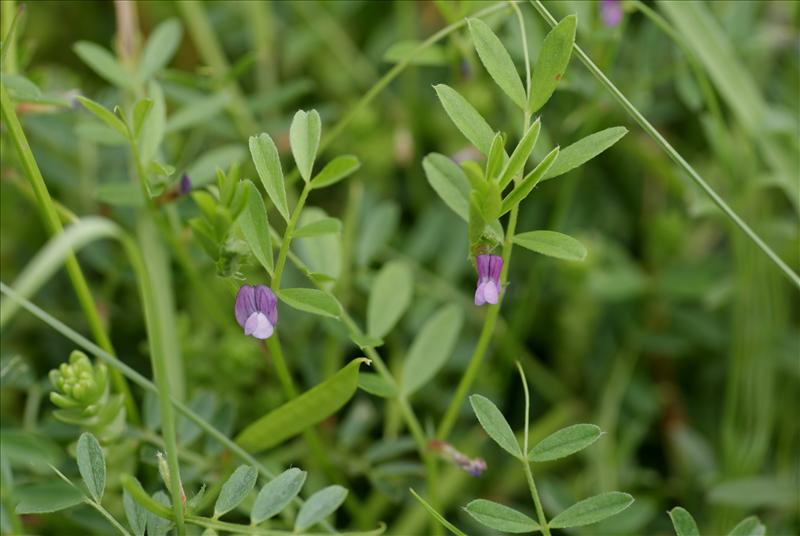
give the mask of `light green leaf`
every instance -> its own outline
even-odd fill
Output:
[[[206,152],[197,159],[187,168],[186,172],[192,181],[194,187],[203,186],[211,182],[216,176],[217,169],[224,170],[230,169],[234,164],[239,163],[244,160],[246,154],[244,148],[240,145],[230,145],[223,145]]]
[[[516,104],[522,109],[526,108],[527,99],[523,85],[512,59],[500,40],[486,23],[479,19],[469,18],[468,23],[473,42],[480,58],[484,66],[497,84],[512,100]]]
[[[165,132],[170,133],[178,132],[208,122],[217,115],[221,113],[229,103],[231,98],[229,93],[225,92],[219,92],[210,96],[192,100],[171,115],[165,126]]]
[[[307,182],[311,179],[313,167],[320,141],[321,133],[321,121],[318,113],[315,109],[308,112],[300,110],[295,115],[290,127],[290,140],[291,150],[300,173],[303,179]]]
[[[407,59],[410,65],[417,65],[434,66],[445,65],[448,60],[444,47],[437,45],[430,46],[415,54],[414,52],[421,45],[421,41],[413,40],[405,40],[394,43],[387,49],[383,56],[383,60],[390,63],[398,63]],[[408,57],[413,53],[413,56]]]
[[[154,104],[152,99],[145,98],[140,100],[135,104],[133,112],[133,135],[138,138],[141,134],[141,130],[145,123]]]
[[[472,105],[455,90],[444,84],[433,86],[446,112],[455,125],[474,146],[483,154],[488,156],[494,135],[494,131]]]
[[[297,229],[293,234],[294,238],[310,237],[329,234],[337,234],[341,232],[342,225],[339,219],[331,217],[325,217],[311,222]]]
[[[172,18],[160,23],[153,31],[146,42],[138,70],[138,75],[141,81],[147,80],[168,64],[174,55],[182,39],[182,27],[180,23],[177,19]]]
[[[540,462],[549,461],[569,456],[587,447],[596,441],[602,434],[600,428],[592,424],[577,424],[562,429],[548,436],[532,448],[528,454],[529,461]]]
[[[227,480],[223,485],[214,507],[214,517],[215,519],[232,510],[238,506],[248,495],[253,490],[258,476],[258,472],[254,467],[247,465],[240,465]]]
[[[582,261],[586,258],[587,252],[586,247],[577,240],[565,234],[552,231],[541,230],[521,233],[513,236],[513,242],[532,251],[545,255],[561,259]]]
[[[592,159],[613,145],[629,131],[624,127],[612,127],[602,131],[589,135],[561,150],[555,162],[541,180],[548,180],[563,174],[579,166]]]
[[[347,489],[341,486],[333,485],[322,489],[310,496],[300,509],[298,513],[294,528],[295,532],[303,531],[318,523],[339,508],[344,501],[348,493]]]
[[[539,524],[528,516],[512,508],[492,501],[482,499],[478,499],[470,502],[465,509],[476,521],[492,529],[508,533],[526,533],[540,530]]]
[[[83,96],[77,96],[77,100],[89,111],[99,119],[119,133],[127,140],[129,135],[128,129],[124,122],[118,117],[110,111],[101,105]]]
[[[255,164],[256,169],[268,195],[279,212],[288,223],[289,213],[286,196],[283,174],[277,149],[271,137],[266,132],[258,136],[254,136],[249,139],[249,145],[252,158]]]
[[[486,167],[485,176],[487,180],[492,181],[499,176],[504,164],[505,151],[504,149],[505,137],[503,133],[499,132],[494,136],[486,163]]]
[[[356,260],[359,266],[367,266],[378,252],[387,245],[395,231],[400,217],[400,209],[394,201],[384,201],[373,207],[364,219],[356,248]]]
[[[445,305],[426,321],[411,345],[404,364],[402,374],[401,389],[405,395],[410,395],[428,382],[442,367],[451,356],[461,328],[463,319],[462,309],[455,305]]]
[[[354,173],[360,168],[361,164],[357,157],[350,155],[344,155],[336,158],[328,163],[311,181],[311,185],[313,189],[323,188],[334,184]]]
[[[132,76],[121,66],[117,60],[108,50],[94,43],[83,41],[78,41],[73,47],[74,52],[97,74],[112,84],[121,88],[132,89],[135,84]]]
[[[369,393],[382,398],[394,398],[397,394],[396,389],[388,381],[378,374],[372,373],[362,373],[359,377],[359,388]]]
[[[532,113],[537,111],[548,101],[565,72],[569,62],[574,42],[577,23],[577,16],[569,15],[561,20],[547,35],[544,40],[532,74],[532,85],[528,111]]]
[[[299,255],[309,270],[317,276],[319,282],[335,282],[341,273],[342,265],[342,241],[339,236],[331,234],[320,235],[295,238],[296,248]],[[298,222],[298,227],[302,229],[319,221],[325,220],[329,218],[325,211],[317,207],[306,206],[301,215]],[[326,285],[327,289],[333,285]]]
[[[517,175],[524,171],[524,167],[530,156],[537,142],[541,127],[541,123],[538,117],[520,141],[514,150],[501,174],[499,182],[502,191],[513,179]]]
[[[245,189],[249,189],[247,206],[238,220],[241,230],[252,253],[270,275],[273,273],[273,253],[266,208],[261,197],[261,193],[251,181],[247,180],[244,184]]]
[[[502,448],[514,456],[519,459],[523,459],[523,454],[514,434],[509,424],[501,412],[494,403],[487,398],[480,395],[470,395],[469,400],[474,412],[479,422],[488,435]]]
[[[317,289],[305,288],[290,288],[278,290],[278,297],[288,305],[295,309],[333,318],[338,318],[341,312],[339,304],[334,297],[326,292]]]
[[[708,499],[711,503],[750,508],[772,507],[777,508],[790,506],[796,502],[796,488],[790,480],[765,476],[756,476],[735,479],[721,482],[712,487],[708,494]]]
[[[765,536],[766,532],[766,528],[756,516],[749,516],[736,525],[728,534],[728,536]]]
[[[106,464],[102,448],[96,438],[91,434],[86,432],[81,435],[77,444],[77,462],[80,474],[90,493],[96,502],[100,502],[104,492],[106,480]]]
[[[384,265],[375,278],[371,287],[368,301],[367,316],[367,334],[372,337],[382,338],[392,329],[411,303],[413,291],[413,273],[409,265],[402,261],[391,261]]]
[[[123,492],[123,505],[126,517],[134,535],[135,536],[144,536],[145,534],[147,518],[147,511],[143,506],[133,499],[126,489]]]
[[[563,528],[581,526],[592,524],[614,515],[628,508],[634,501],[633,497],[626,493],[614,491],[604,493],[585,499],[574,504],[553,518],[549,523],[550,528]]]
[[[147,164],[156,157],[160,145],[164,137],[166,121],[166,107],[163,92],[160,85],[152,79],[148,85],[148,96],[153,102],[153,106],[147,118],[142,127],[139,144],[143,163]]]
[[[545,158],[518,184],[514,188],[503,200],[501,208],[501,215],[509,211],[515,206],[520,204],[531,192],[535,186],[539,183],[557,159],[559,154],[559,148],[557,147],[545,156]]]
[[[447,156],[437,153],[430,153],[423,160],[422,165],[429,183],[445,204],[465,221],[469,221],[469,204],[470,184],[468,179],[460,167]]]
[[[163,517],[148,510],[147,517],[147,536],[167,536],[170,528],[171,523],[170,520]],[[159,491],[153,494],[152,499],[163,506],[170,508],[171,506],[169,497],[164,491]]]
[[[50,513],[72,507],[84,501],[84,495],[78,490],[60,479],[51,482],[18,486],[14,490],[14,497],[18,502],[15,509],[16,514],[27,514]]]
[[[443,526],[456,536],[466,536],[466,534],[453,525],[440,514],[428,503],[423,499],[412,489],[410,489],[411,494],[421,503],[427,512]]]
[[[2,82],[13,98],[18,101],[38,101],[42,96],[41,91],[37,85],[27,78],[18,74],[13,74],[3,73],[3,77]]]
[[[272,411],[248,426],[237,436],[236,443],[252,453],[257,453],[279,444],[288,439],[295,436],[336,412],[354,395],[358,385],[358,374],[360,363],[370,362],[362,357],[354,360],[328,379]]]
[[[668,512],[677,536],[701,536],[696,522],[688,511],[681,507],[676,507]]]
[[[305,482],[307,473],[297,468],[290,468],[279,475],[262,487],[253,505],[250,518],[253,525],[257,525],[281,512],[294,498],[299,493]]]

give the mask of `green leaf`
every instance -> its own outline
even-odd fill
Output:
[[[313,189],[323,188],[334,184],[354,173],[360,168],[361,164],[357,157],[350,155],[344,155],[335,158],[326,165],[311,181],[311,185]]]
[[[15,100],[20,101],[30,101],[37,102],[42,96],[41,91],[37,85],[27,78],[21,75],[4,73],[2,81],[3,84]]]
[[[270,275],[273,273],[273,254],[266,208],[261,197],[261,193],[251,181],[247,180],[243,186],[249,190],[246,210],[242,214],[238,221],[246,242],[250,248],[252,253]]]
[[[295,115],[290,127],[290,140],[291,150],[300,173],[303,179],[307,182],[311,179],[313,167],[320,141],[321,133],[321,121],[318,113],[315,109],[308,112],[300,110]]]
[[[249,145],[252,158],[255,164],[256,169],[268,195],[279,212],[288,223],[289,217],[283,174],[277,149],[271,137],[266,132],[258,136],[254,136],[249,139]]]
[[[96,502],[100,502],[104,492],[106,481],[106,464],[102,448],[96,438],[91,434],[86,432],[81,435],[77,444],[77,462],[80,474],[90,493]]]
[[[18,502],[15,509],[16,514],[51,513],[77,505],[84,501],[85,497],[81,492],[72,486],[60,480],[50,482],[18,486],[14,490],[14,497]]]
[[[528,454],[529,461],[540,462],[549,461],[566,457],[571,455],[587,447],[596,441],[602,434],[600,428],[592,424],[577,424],[559,430],[545,438],[531,449]]]
[[[317,281],[322,283],[335,282],[341,273],[342,265],[342,241],[339,236],[330,234],[320,235],[296,238],[295,242],[297,251],[306,266],[315,276]],[[328,219],[328,215],[319,207],[307,206],[303,210],[298,223],[300,228],[315,224],[315,222]]]
[[[400,261],[392,261],[385,264],[374,279],[370,291],[367,310],[367,334],[372,337],[382,338],[392,329],[410,305],[413,293],[413,273],[410,266],[406,262]]]
[[[503,168],[505,152],[504,148],[505,138],[504,133],[498,132],[494,136],[486,163],[486,169],[485,176],[488,180],[492,181],[499,176],[500,172]]]
[[[461,168],[447,156],[437,153],[430,153],[423,160],[422,165],[429,183],[445,204],[465,221],[469,221],[469,207],[470,183]]]
[[[140,136],[142,128],[146,122],[154,103],[152,99],[145,98],[140,100],[135,104],[133,112],[133,135],[137,138]]]
[[[501,215],[511,210],[514,206],[518,205],[530,194],[533,189],[541,180],[557,159],[559,154],[559,147],[556,147],[549,153],[545,157],[521,182],[514,187],[514,188],[503,200],[501,208]]]
[[[229,169],[244,160],[246,153],[244,149],[241,145],[230,144],[221,146],[206,152],[192,163],[186,170],[187,175],[191,178],[193,187],[203,186],[211,182],[216,176],[217,170]]]
[[[494,403],[487,398],[480,395],[470,395],[469,400],[474,412],[479,422],[488,435],[502,448],[517,458],[523,460],[523,454],[514,434],[509,424],[501,412]]]
[[[142,127],[139,142],[142,161],[146,164],[155,158],[165,133],[166,117],[166,107],[163,92],[160,85],[152,79],[148,85],[148,96],[153,102],[153,106],[147,118]]]
[[[701,536],[696,522],[688,511],[681,507],[676,507],[668,512],[677,535],[678,536]]]
[[[341,232],[342,225],[339,219],[331,217],[325,217],[309,223],[296,230],[293,234],[294,238],[310,237],[329,234],[337,234]]]
[[[247,465],[240,465],[227,480],[223,485],[214,507],[214,517],[215,519],[232,510],[238,506],[248,495],[253,490],[258,476],[258,472],[254,467]]]
[[[421,503],[427,512],[443,526],[456,536],[465,536],[467,535],[453,525],[440,514],[428,503],[423,499],[412,489],[410,489],[411,494]]]
[[[626,493],[614,491],[604,493],[585,499],[574,504],[553,518],[549,523],[550,528],[563,528],[581,526],[592,524],[614,515],[628,508],[634,501],[633,497]]]
[[[708,493],[708,499],[711,503],[750,508],[771,507],[775,508],[788,507],[796,503],[796,486],[787,478],[776,478],[764,476],[754,476],[720,482],[710,489]]]
[[[382,398],[392,398],[397,396],[397,390],[388,381],[378,374],[372,373],[362,373],[359,377],[358,387],[369,393]]]
[[[369,337],[368,335],[361,333],[351,333],[350,338],[352,342],[362,349],[369,347],[377,347],[382,346],[384,342],[382,338]]]
[[[589,135],[561,150],[555,162],[541,180],[548,180],[563,174],[585,163],[601,153],[613,145],[629,131],[624,127],[612,127],[602,131]]]
[[[514,150],[501,174],[499,183],[502,190],[512,181],[514,177],[522,172],[537,142],[541,127],[541,123],[538,117],[520,141]]]
[[[127,490],[123,490],[123,505],[126,517],[134,535],[135,536],[144,536],[145,534],[147,518],[147,510],[130,495]]]
[[[444,47],[436,45],[429,46],[415,54],[415,51],[423,42],[416,40],[404,40],[392,44],[384,53],[383,60],[390,63],[398,63],[408,59],[408,64],[413,65],[435,66],[444,65],[449,61]],[[414,55],[409,57],[412,53]]]
[[[474,107],[455,90],[444,84],[438,84],[434,88],[446,112],[455,125],[474,146],[484,155],[488,155],[495,133],[482,116],[476,111]]]
[[[194,99],[171,115],[165,126],[166,133],[173,133],[206,123],[222,112],[229,103],[231,98],[230,94],[226,92],[219,92],[210,96],[201,98]]]
[[[569,15],[561,20],[548,34],[544,40],[532,74],[532,85],[528,111],[532,113],[537,111],[548,101],[565,72],[569,62],[575,38],[577,19],[576,15]]]
[[[172,18],[160,23],[153,31],[146,42],[138,69],[138,75],[140,80],[147,80],[168,64],[174,55],[182,39],[182,28],[180,22],[176,19]]]
[[[379,251],[384,248],[395,232],[400,216],[400,209],[394,201],[383,201],[369,211],[362,224],[356,249],[356,260],[359,266],[367,266]]]
[[[543,230],[520,233],[513,237],[513,242],[532,251],[545,255],[561,259],[582,261],[586,258],[587,252],[586,248],[577,240],[565,234],[552,231]]]
[[[133,89],[135,85],[133,78],[129,73],[124,70],[117,60],[108,50],[94,43],[83,41],[78,41],[73,47],[74,52],[97,74],[112,84],[120,88]]]
[[[77,100],[89,111],[99,119],[119,133],[126,139],[128,139],[129,135],[128,129],[124,122],[110,111],[101,105],[83,96],[77,96]]]
[[[339,304],[334,297],[326,292],[317,289],[305,288],[290,288],[278,290],[278,297],[288,305],[295,309],[323,316],[327,316],[333,318],[338,318],[341,312]]]
[[[257,525],[281,512],[294,498],[299,493],[305,482],[307,473],[297,468],[290,468],[279,475],[263,486],[256,498],[251,511],[251,524]]]
[[[441,308],[427,320],[412,343],[403,366],[401,388],[403,394],[410,395],[428,382],[439,371],[449,358],[453,351],[463,322],[463,314],[461,308],[451,304]]]
[[[171,521],[151,511],[148,511],[147,516],[147,536],[167,536],[170,528]],[[153,494],[152,499],[163,506],[169,508],[171,507],[169,496],[164,491],[159,491]]]
[[[237,436],[236,443],[252,453],[258,453],[297,435],[317,423],[330,416],[343,406],[354,394],[358,385],[358,374],[360,363],[370,362],[362,357],[354,360],[328,379],[272,411],[248,426]]]
[[[512,508],[492,501],[482,499],[478,499],[470,502],[465,509],[474,519],[485,526],[502,532],[511,533],[526,533],[540,530],[539,524],[528,516]]]
[[[756,516],[749,516],[736,525],[728,534],[728,536],[765,536],[766,532],[766,528]]]
[[[322,489],[310,496],[300,509],[298,513],[294,528],[295,532],[303,531],[318,523],[339,508],[344,501],[348,493],[347,489],[338,485],[333,485]]]
[[[468,23],[473,42],[480,58],[484,66],[497,84],[512,100],[516,104],[522,109],[526,108],[527,99],[524,87],[512,59],[500,40],[487,24],[480,19],[470,18]]]

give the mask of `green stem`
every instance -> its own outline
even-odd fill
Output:
[[[752,229],[667,141],[656,129],[603,73],[576,43],[573,50],[581,61],[598,80],[612,95],[625,110],[677,165],[685,171],[689,176],[734,224],[781,270],[796,287],[800,290],[800,278]],[[530,0],[534,7],[551,26],[555,26],[557,22],[545,7],[540,0]]]
[[[17,74],[17,42],[19,18],[21,11],[16,9],[16,2],[13,0],[7,0],[0,3],[2,11],[2,30],[3,48],[2,52],[3,68],[4,74]]]
[[[274,276],[272,279],[272,288],[276,293],[280,290],[280,285],[283,272],[296,225],[311,189],[309,183],[306,183],[301,193],[284,233],[275,267]]]
[[[550,531],[538,493],[529,462],[525,461],[523,464],[526,477],[532,498],[533,499],[542,532],[544,536],[550,536]]]
[[[131,536],[127,529],[118,522],[99,502],[96,502],[87,498],[85,501],[86,503],[98,511],[104,517],[124,536]]]
[[[155,384],[138,372],[117,358],[20,295],[4,283],[0,282],[0,292],[16,302],[22,307],[80,347],[84,350],[118,370],[134,383],[146,391],[159,395],[159,390]],[[253,466],[267,479],[274,479],[278,475],[271,471],[254,457],[219,430],[179,400],[169,397],[172,405],[178,412],[200,427],[209,435],[224,445],[241,460]],[[303,505],[304,501],[298,497],[293,501],[299,506]],[[333,530],[330,524],[324,522],[323,526],[329,531]]]
[[[545,536],[550,536],[549,527],[544,513],[528,459],[529,432],[530,418],[530,396],[526,378],[521,365],[518,361],[516,364],[522,382],[524,394],[525,411],[523,445],[523,457],[522,461],[528,485],[536,510],[542,532]]]
[[[64,231],[60,218],[29,144],[4,85],[0,84],[0,104],[3,121],[16,149],[36,199],[36,204],[48,232],[53,237]],[[87,321],[93,337],[101,348],[111,354],[115,353],[114,349],[104,327],[87,282],[75,255],[71,253],[65,260],[65,267]],[[112,368],[111,377],[116,391],[123,395],[127,414],[131,422],[139,423],[138,409],[123,376]]]

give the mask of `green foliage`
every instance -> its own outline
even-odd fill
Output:
[[[549,100],[556,87],[565,74],[571,54],[576,32],[577,20],[576,15],[569,15],[561,20],[547,35],[544,40],[533,70],[531,91],[528,106],[530,112],[536,112]]]
[[[534,532],[541,529],[538,523],[523,513],[501,504],[483,499],[478,499],[470,502],[465,509],[474,519],[486,527],[508,533],[525,533]]]
[[[217,498],[214,508],[214,517],[215,519],[234,509],[246,499],[255,486],[258,474],[255,468],[245,465],[240,465],[224,483]]]

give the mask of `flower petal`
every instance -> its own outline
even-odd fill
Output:
[[[254,287],[247,285],[243,285],[238,291],[235,303],[235,316],[238,324],[242,327],[244,327],[246,322],[253,313],[256,312],[255,299],[255,291]]]
[[[498,304],[499,291],[498,287],[494,281],[489,281],[482,285],[483,291],[483,297],[486,303],[493,304]]]
[[[490,260],[489,271],[489,277],[496,282],[495,283],[499,285],[499,281],[503,265],[503,260],[501,256],[492,255]]]
[[[484,295],[484,288],[487,282],[483,282],[478,284],[475,294],[474,298],[474,302],[476,306],[483,306],[486,302]]]
[[[262,340],[269,338],[274,333],[274,326],[269,321],[265,315],[259,312],[254,312],[247,320],[244,327],[244,331],[246,335]]]
[[[476,258],[476,268],[478,273],[479,279],[487,278],[489,274],[490,263],[492,255],[478,255]]]
[[[273,291],[264,285],[258,285],[255,289],[255,301],[257,310],[266,316],[270,323],[274,326],[277,324],[278,317],[277,312],[277,299]]]

